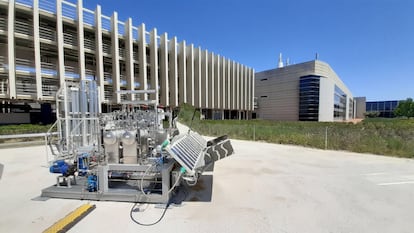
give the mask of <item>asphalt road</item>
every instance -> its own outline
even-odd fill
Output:
[[[414,160],[345,152],[319,150],[293,146],[232,140],[236,154],[217,162],[212,173],[213,179],[205,179],[201,181],[193,197],[188,199],[180,206],[174,206],[169,209],[160,223],[151,227],[143,227],[132,222],[128,216],[132,203],[102,202],[93,202],[97,208],[80,222],[72,228],[70,232],[213,232],[362,232],[414,232]],[[45,148],[41,146],[10,149],[0,149],[0,163],[4,165],[3,175],[0,181],[0,232],[40,232],[87,201],[55,199],[42,200],[38,198],[42,189],[55,183],[55,176],[49,173],[45,166]],[[141,205],[140,211],[133,215],[141,222],[151,222],[157,220],[162,213],[162,209],[157,208],[153,205]]]

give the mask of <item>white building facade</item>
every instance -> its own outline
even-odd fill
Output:
[[[214,53],[173,37],[169,37],[167,33],[159,33],[156,28],[147,31],[145,24],[134,25],[131,18],[121,22],[116,11],[110,16],[103,15],[99,5],[93,10],[83,8],[83,0],[78,0],[76,4],[61,0],[0,0],[0,100],[5,101],[54,102],[57,89],[65,82],[77,82],[85,79],[96,80],[100,94],[100,103],[110,105],[119,104],[126,98],[132,100],[139,98],[144,100],[151,99],[155,100],[161,105],[173,108],[185,103],[204,110],[207,118],[247,118],[253,109],[254,83],[254,70],[246,66]],[[157,94],[148,94],[137,96],[121,96],[122,90],[150,90],[157,89]]]

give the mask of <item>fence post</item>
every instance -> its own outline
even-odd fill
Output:
[[[253,125],[253,141],[255,141],[255,129],[256,129],[255,125]]]
[[[328,125],[325,130],[325,150],[327,150],[328,144]]]

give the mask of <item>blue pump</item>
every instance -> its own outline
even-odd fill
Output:
[[[90,192],[96,192],[97,190],[97,176],[95,175],[89,175],[87,179],[87,190]]]
[[[67,164],[64,160],[57,160],[49,167],[49,171],[52,173],[59,173],[63,175],[63,176],[67,176],[68,174],[69,166],[68,162]]]
[[[89,168],[89,154],[87,153],[83,153],[78,156],[78,164],[77,162],[78,170],[78,175],[80,176],[84,176],[86,175]]]

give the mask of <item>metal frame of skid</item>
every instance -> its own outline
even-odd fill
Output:
[[[109,185],[110,179],[108,179],[108,171],[137,172],[144,173],[150,165],[128,164],[110,164],[103,166],[98,166],[97,170],[98,176],[98,190],[95,192],[89,192],[85,189],[86,177],[78,177],[75,184],[72,183],[70,186],[60,186],[54,185],[42,190],[42,197],[60,198],[69,199],[77,199],[111,201],[131,202],[150,203],[166,203],[169,201],[170,195],[169,191],[171,187],[171,176],[173,173],[174,161],[169,161],[169,162],[162,164],[160,170],[160,175],[157,177],[146,175],[143,179],[161,178],[162,184],[162,189],[161,193],[152,193],[144,194],[140,189],[126,188],[110,188]]]
[[[147,100],[147,95],[153,93],[157,94],[157,90],[136,90],[118,91],[130,101],[123,101],[121,110],[103,114],[98,112],[98,95],[95,82],[84,80],[77,84],[67,82],[59,90],[57,96],[57,121],[51,128],[48,133],[57,128],[57,137],[47,137],[47,144],[53,156],[47,155],[50,173],[58,174],[56,184],[42,190],[42,197],[150,203],[168,203],[173,189],[182,182],[186,182],[190,186],[195,184],[206,166],[232,154],[233,150],[227,136],[220,137],[208,142],[199,134],[192,132],[177,135],[177,131],[172,119],[173,114],[158,108],[156,100]],[[165,116],[168,116],[168,128],[164,127]]]

